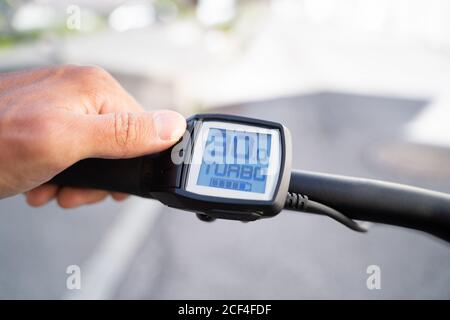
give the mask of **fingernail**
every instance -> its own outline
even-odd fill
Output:
[[[174,111],[166,110],[155,112],[153,116],[154,122],[158,135],[161,140],[169,141],[178,140],[182,136],[185,131],[186,125],[186,121],[184,117],[178,113]]]

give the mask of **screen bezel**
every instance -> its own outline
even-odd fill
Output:
[[[279,129],[274,129],[231,122],[213,121],[203,121],[201,126],[196,136],[192,155],[189,167],[185,189],[186,191],[205,196],[233,199],[248,200],[257,200],[268,201],[273,199],[278,183],[281,167],[282,150],[281,145],[282,142]],[[268,169],[269,175],[267,176],[266,189],[264,193],[234,190],[211,187],[207,186],[197,185],[198,176],[199,176],[202,159],[209,131],[212,128],[242,131],[253,133],[271,134],[271,150],[269,158],[269,165]]]

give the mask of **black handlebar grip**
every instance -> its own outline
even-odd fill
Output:
[[[127,159],[106,159],[92,158],[81,160],[63,171],[54,177],[49,183],[65,186],[100,189],[110,191],[120,192],[137,195],[142,195],[141,185],[142,177],[141,171],[144,157]]]
[[[395,183],[311,172],[294,170],[291,175],[289,191],[306,195],[312,200],[328,205],[344,213],[353,219],[383,223],[411,228],[427,232],[450,242],[450,194],[443,193]]]

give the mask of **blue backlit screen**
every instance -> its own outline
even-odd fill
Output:
[[[265,133],[250,132],[217,128],[209,128],[207,139],[203,151],[202,161],[197,181],[197,185],[206,186],[221,189],[226,189],[246,192],[265,193],[271,147],[271,134]]]

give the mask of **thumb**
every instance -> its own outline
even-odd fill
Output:
[[[128,112],[121,112],[97,115],[84,115],[78,118],[77,122],[83,137],[83,146],[82,158],[96,157],[103,158],[129,158],[157,152],[167,149],[176,142],[184,134],[186,127],[186,122],[183,116],[176,112],[168,110],[162,110],[153,112],[140,112],[136,113]]]

